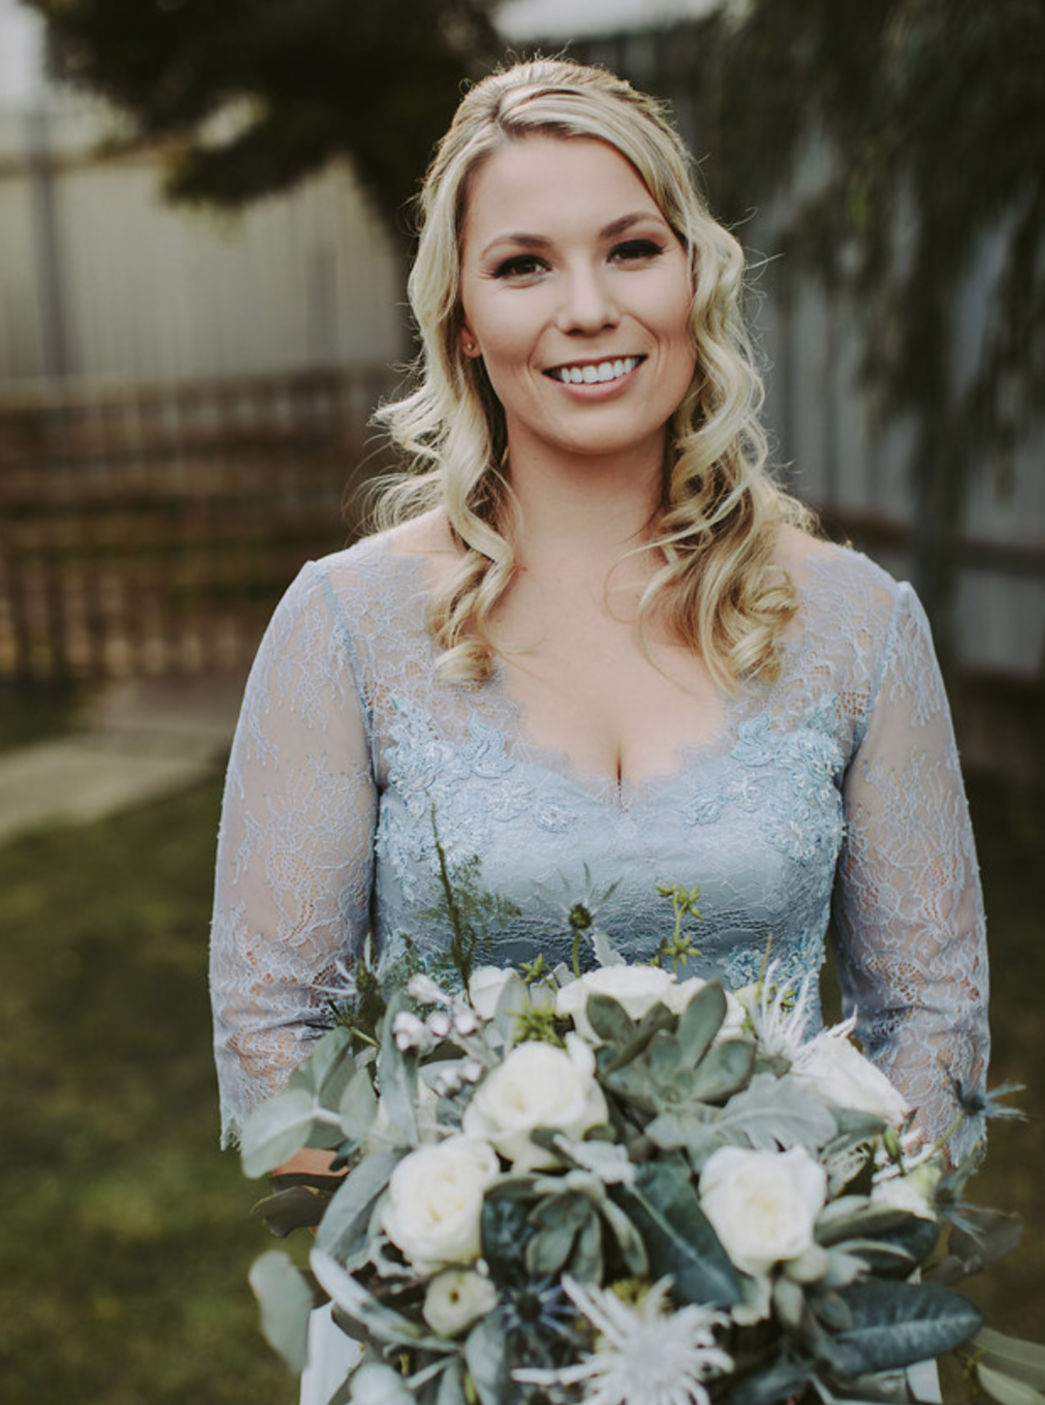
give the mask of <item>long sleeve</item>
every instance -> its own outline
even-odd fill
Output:
[[[345,984],[345,972],[359,949],[367,927],[376,803],[364,713],[352,670],[351,647],[322,569],[307,565],[279,604],[260,647],[248,683],[230,758],[219,837],[211,954],[211,985],[224,1143],[235,1140],[249,1111],[283,1085],[322,1026],[329,990]]]
[[[983,1086],[989,1049],[987,1018],[988,982],[984,919],[974,844],[948,706],[925,615],[910,586],[901,586],[845,784],[846,832],[835,895],[835,922],[844,1008],[858,1013],[857,1033],[869,1054],[905,1095],[923,1129],[934,1137],[945,1131],[957,1115],[956,1084],[967,1090]],[[968,1123],[951,1143],[951,1154],[958,1159],[974,1147],[982,1129]]]

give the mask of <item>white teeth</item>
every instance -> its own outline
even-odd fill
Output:
[[[631,356],[626,358],[582,366],[566,366],[557,368],[550,373],[563,383],[581,384],[604,383],[623,377],[638,365],[640,357]]]

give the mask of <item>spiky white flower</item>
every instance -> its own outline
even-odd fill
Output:
[[[636,1306],[628,1305],[610,1291],[593,1286],[583,1286],[567,1276],[562,1280],[566,1293],[597,1331],[596,1349],[577,1364],[554,1370],[515,1370],[514,1377],[522,1383],[547,1386],[583,1384],[585,1405],[710,1405],[704,1382],[733,1368],[732,1358],[715,1343],[713,1328],[726,1322],[725,1316],[705,1306],[689,1304],[673,1312],[665,1303],[671,1279],[660,1279]]]
[[[768,1055],[782,1056],[793,1061],[809,1038],[811,974],[804,978],[796,994],[792,989],[776,987],[776,977],[780,963],[775,961],[769,965],[760,981],[735,993],[749,1014],[761,1050]]]

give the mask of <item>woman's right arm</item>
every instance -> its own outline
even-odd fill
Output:
[[[329,1022],[329,1000],[341,988],[365,937],[368,919],[376,802],[363,702],[353,670],[352,648],[322,566],[307,565],[291,586],[272,617],[251,672],[229,763],[219,838],[211,955],[211,985],[224,1145],[237,1140],[248,1113],[282,1087]]]

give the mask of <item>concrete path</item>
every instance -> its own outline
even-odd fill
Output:
[[[0,755],[0,843],[26,830],[57,821],[87,822],[192,784],[221,768],[227,755],[245,680],[241,675],[220,674],[158,680],[128,680],[105,687],[86,709],[80,727],[70,735]]]

